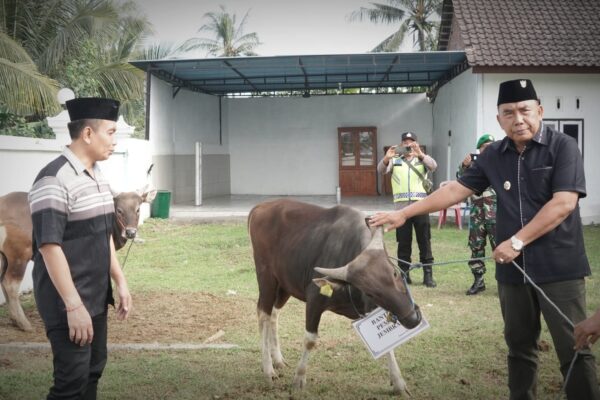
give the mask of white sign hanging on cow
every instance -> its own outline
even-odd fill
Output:
[[[423,331],[429,328],[429,325],[425,318],[422,318],[421,323],[413,329],[408,329],[399,324],[387,320],[387,311],[379,307],[365,317],[352,323],[357,332],[374,358],[377,359],[401,344],[420,334]]]

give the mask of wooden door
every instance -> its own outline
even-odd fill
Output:
[[[339,183],[341,190],[341,194],[346,196],[361,195],[377,195],[377,173],[376,169],[377,165],[377,129],[374,127],[339,127],[338,132],[339,156]]]

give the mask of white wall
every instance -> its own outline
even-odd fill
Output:
[[[435,175],[435,181],[437,185],[444,180],[454,180],[458,166],[467,154],[475,151],[477,137],[484,133],[480,131],[478,121],[478,106],[481,95],[481,78],[469,69],[458,76],[440,88],[433,106],[434,140],[436,144],[434,148],[434,157],[438,163],[438,171]],[[496,135],[496,130],[488,132]]]
[[[389,95],[315,96],[308,98],[297,97],[273,98],[227,99],[227,127],[231,160],[231,194],[299,195],[334,194],[339,180],[337,127],[374,126],[378,128],[377,145],[378,159],[383,156],[382,149],[384,145],[399,144],[402,131],[414,131],[431,152],[432,145],[432,108],[423,94]]]
[[[196,142],[201,142],[203,156],[208,156],[203,164],[203,192],[217,195],[223,192],[229,193],[229,177],[228,140],[225,126],[220,130],[219,97],[181,89],[174,98],[171,85],[152,76],[150,94],[150,118],[149,131],[153,160],[156,170],[153,179],[158,189],[173,191],[175,202],[191,202],[194,196],[195,180],[195,170],[194,155]],[[227,177],[219,173],[223,168],[227,169]],[[221,119],[225,122],[224,114]]]

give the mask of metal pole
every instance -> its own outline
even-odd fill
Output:
[[[202,206],[202,145],[200,142],[196,142],[195,151],[195,206]]]

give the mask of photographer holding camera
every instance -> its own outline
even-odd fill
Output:
[[[493,188],[489,187],[480,195],[474,194],[468,198],[471,204],[469,218],[469,233],[468,244],[471,250],[471,258],[485,258],[486,235],[489,239],[492,250],[496,247],[495,233],[496,217],[496,193]],[[467,290],[466,295],[474,295],[486,289],[483,277],[486,271],[485,264],[482,260],[469,261],[469,265],[474,277],[474,281],[471,287]],[[460,178],[476,159],[479,154],[467,154],[459,167],[456,177]],[[476,146],[480,155],[492,143],[496,140],[491,134],[484,134],[478,140]]]
[[[411,132],[403,132],[400,145],[390,147],[383,158],[379,163],[377,169],[380,174],[391,173],[392,190],[395,209],[399,210],[426,197],[432,188],[432,183],[427,174],[436,170],[437,164],[434,159],[423,152],[417,141],[416,135]],[[397,258],[411,263],[412,243],[412,231],[414,227],[420,254],[420,262],[426,264],[433,263],[430,238],[431,239],[429,215],[419,215],[407,220],[406,224],[396,230],[396,238],[398,243]],[[432,275],[432,266],[423,266],[423,284],[429,288],[437,287]],[[407,283],[412,283],[408,272],[409,266],[399,261],[399,267],[405,272]]]

